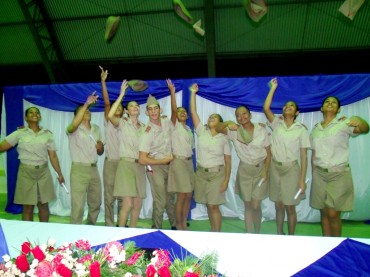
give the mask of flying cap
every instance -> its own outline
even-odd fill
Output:
[[[108,42],[109,42],[112,40],[116,33],[120,23],[120,17],[118,16],[109,16],[106,22],[106,26],[104,39]]]
[[[179,16],[183,19],[188,23],[192,24],[193,20],[192,16],[191,15],[187,9],[184,5],[181,0],[173,0],[174,9],[178,16]]]
[[[255,22],[259,22],[267,12],[267,7],[264,0],[245,0],[244,6],[250,18]]]
[[[159,103],[154,96],[150,95],[149,95],[147,99],[147,106],[154,105],[158,105],[159,107]]]
[[[353,20],[356,14],[365,1],[366,0],[345,0],[339,9],[339,13],[340,12],[345,16],[350,19]]]
[[[148,86],[147,82],[146,82],[142,80],[130,80],[129,82],[128,80],[128,85],[130,86],[132,90],[136,92],[140,92],[145,90],[149,87]]]

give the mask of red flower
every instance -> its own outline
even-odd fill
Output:
[[[52,276],[53,272],[53,269],[51,263],[47,261],[43,261],[39,263],[36,269],[35,274],[37,276]]]
[[[142,252],[136,252],[127,260],[126,264],[129,266],[134,265],[137,261],[142,255]]]
[[[26,272],[29,268],[30,267],[27,259],[26,255],[25,255],[21,254],[23,255],[18,256],[15,261],[15,263],[18,268],[21,272]]]
[[[39,246],[35,246],[37,247],[34,247],[31,251],[34,257],[40,262],[44,260],[45,259],[45,255],[42,250],[41,250]]]
[[[72,271],[63,264],[61,263],[57,265],[56,269],[56,273],[63,277],[71,277],[72,275]]]
[[[171,277],[171,273],[168,267],[166,266],[162,266],[158,271],[158,275],[161,277]]]
[[[22,253],[26,255],[30,253],[31,249],[31,245],[30,242],[24,242],[21,247],[21,249]]]
[[[99,277],[101,276],[100,269],[100,263],[96,261],[92,263],[89,268],[90,272],[90,277]]]
[[[154,265],[151,264],[147,267],[146,272],[146,277],[154,277],[156,273],[156,269],[155,269]]]
[[[185,277],[199,277],[199,274],[197,273],[195,273],[187,271],[184,276]]]
[[[76,245],[77,248],[82,250],[87,251],[91,249],[91,245],[90,245],[89,241],[85,240],[81,240],[83,239],[76,241],[75,245]]]
[[[83,257],[79,259],[78,258],[78,262],[83,264],[84,263],[87,261],[93,260],[92,259],[92,255],[90,254],[88,254]]]

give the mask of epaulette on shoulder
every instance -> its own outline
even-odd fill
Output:
[[[266,128],[266,124],[259,122],[258,125],[263,128]]]
[[[53,134],[52,133],[50,130],[46,129],[44,129],[45,132]]]
[[[308,130],[307,126],[305,124],[301,123],[300,124],[307,130]]]
[[[147,132],[148,133],[151,129],[150,125],[149,127],[148,125],[145,130],[145,132]]]
[[[167,115],[161,115],[162,120],[163,119],[167,118]]]
[[[23,124],[22,126],[18,126],[17,129],[18,130],[25,129],[25,126]]]

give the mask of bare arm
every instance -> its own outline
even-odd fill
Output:
[[[227,190],[229,181],[231,174],[231,155],[226,155],[225,153],[224,157],[225,165],[225,178],[220,189],[220,192],[225,192]]]
[[[239,126],[239,125],[232,121],[224,121],[226,122],[221,122],[217,124],[216,129],[215,127],[216,132],[225,134],[226,136],[227,132],[227,128],[229,128],[231,130],[236,131]]]
[[[172,154],[162,159],[155,159],[152,157],[151,157],[149,153],[145,152],[139,151],[139,164],[144,165],[162,165],[169,164],[173,159],[173,158]]]
[[[301,148],[300,150],[301,168],[300,185],[300,187],[302,190],[301,194],[305,193],[306,187],[305,178],[306,180],[307,166],[307,148]]]
[[[176,124],[177,116],[177,109],[176,96],[176,92],[175,87],[171,80],[170,79],[166,79],[167,85],[169,89],[171,96],[171,121],[174,126]]]
[[[265,147],[267,155],[265,161],[265,171],[263,177],[265,182],[266,180],[267,182],[269,175],[269,170],[271,162],[271,148],[272,147],[269,146]]]
[[[198,91],[198,85],[196,84],[192,84],[190,88],[189,88],[191,93],[190,104],[190,108],[193,124],[196,129],[200,122],[199,116],[197,112],[196,103],[196,94]]]
[[[12,148],[13,146],[10,144],[5,140],[4,140],[0,142],[0,152],[3,152],[8,150]]]
[[[68,126],[67,130],[70,134],[71,133],[75,132],[78,127],[81,123],[82,122],[85,111],[88,109],[89,105],[90,105],[96,102],[98,97],[94,94],[90,95],[89,95],[86,101],[83,106],[79,109],[77,113],[74,117],[70,125]]]
[[[109,97],[106,84],[107,74],[108,76],[108,71],[106,70],[104,71],[103,67],[99,66],[99,67],[101,70],[101,79],[102,91],[104,103],[104,111],[105,119],[108,120],[108,114],[111,108],[110,100]]]
[[[354,133],[357,134],[365,134],[369,132],[369,124],[362,118],[358,116],[354,116],[350,118],[350,122],[347,124],[350,126],[356,127],[354,129]]]
[[[124,80],[122,83],[120,91],[120,94],[114,103],[109,111],[108,116],[107,116],[113,125],[117,127],[119,124],[119,119],[114,116],[116,111],[118,107],[122,101],[125,95],[128,85],[127,80]]]
[[[58,180],[60,184],[61,184],[65,182],[60,166],[58,157],[56,153],[56,151],[52,150],[48,150],[48,153],[51,164],[58,175]]]
[[[274,94],[278,85],[277,79],[275,78],[269,82],[270,89],[268,94],[265,100],[263,108],[266,117],[270,123],[273,122],[274,118],[275,117],[273,112],[271,110],[271,105]]]

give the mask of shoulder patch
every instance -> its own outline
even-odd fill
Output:
[[[266,128],[266,124],[262,123],[259,123],[257,124],[263,128]]]
[[[301,123],[302,126],[307,130],[308,130],[307,126],[305,124]]]
[[[163,119],[167,118],[167,115],[161,115],[162,120]]]
[[[148,125],[145,130],[145,132],[147,132],[148,133],[151,129],[150,125],[149,127]]]
[[[26,128],[24,127],[26,126],[19,126],[18,125],[17,130],[22,129]]]

